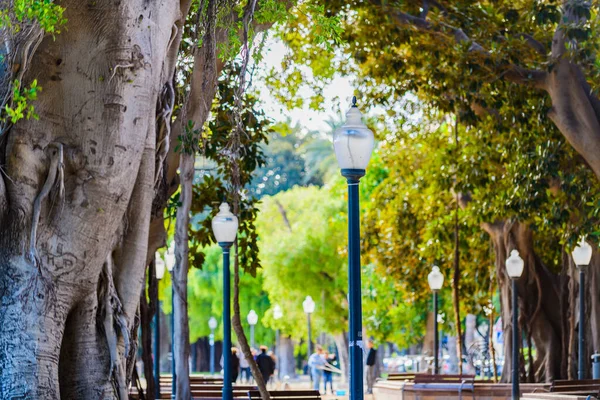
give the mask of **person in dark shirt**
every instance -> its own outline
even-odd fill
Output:
[[[260,347],[261,352],[256,358],[256,362],[259,369],[266,385],[275,369],[275,363],[273,359],[267,353],[268,348],[265,345]]]
[[[367,367],[366,373],[367,375],[367,394],[372,394],[373,386],[375,380],[375,376],[376,354],[377,350],[374,347],[374,343],[370,338],[367,343],[367,346],[369,350],[366,363]]]
[[[237,380],[239,372],[240,362],[237,352],[237,350],[234,346],[231,350],[231,359],[230,363],[231,369],[231,377],[232,383],[235,383]]]

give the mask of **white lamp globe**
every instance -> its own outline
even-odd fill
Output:
[[[250,310],[250,311],[247,317],[247,320],[250,325],[256,325],[258,321],[258,316],[254,310]]]
[[[283,312],[279,304],[276,304],[273,309],[273,318],[276,320],[278,320],[282,318],[283,316]]]
[[[590,263],[592,255],[592,247],[582,238],[579,243],[575,248],[572,253],[572,255],[574,262],[577,266],[588,266]]]
[[[156,276],[157,280],[162,280],[164,276],[166,267],[165,262],[161,256],[160,253],[156,252],[155,255],[155,266]]]
[[[312,298],[311,296],[306,296],[306,297],[302,304],[303,304],[303,308],[305,313],[310,314],[314,312],[315,308],[315,303]]]
[[[438,266],[433,266],[431,271],[428,276],[428,281],[430,288],[432,291],[436,291],[440,290],[442,286],[444,281],[444,277],[440,270]]]
[[[508,275],[512,279],[516,279],[522,276],[524,267],[524,263],[523,259],[519,255],[518,250],[514,249],[511,253],[510,257],[506,261],[506,267]]]
[[[208,322],[209,327],[212,331],[213,330],[217,328],[217,321],[215,317],[211,317]]]
[[[333,141],[334,149],[340,169],[352,169],[365,170],[370,160],[374,146],[374,137],[373,133],[362,121],[362,115],[356,104],[356,97],[353,97],[353,102],[352,106],[346,115],[346,123],[335,131]]]
[[[237,234],[238,224],[238,218],[231,212],[228,204],[224,202],[219,206],[220,212],[212,219],[212,229],[217,243],[234,243]]]

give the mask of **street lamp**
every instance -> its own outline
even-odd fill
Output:
[[[358,187],[360,178],[364,176],[374,147],[374,135],[362,121],[362,115],[356,106],[356,97],[352,98],[352,106],[346,115],[347,122],[335,132],[333,142],[335,154],[342,174],[347,180],[348,186],[348,236],[349,282],[349,314],[350,396],[350,400],[363,400],[363,352],[362,329],[361,282],[360,242],[359,193]]]
[[[238,224],[238,220],[236,216],[231,213],[229,205],[224,202],[219,206],[219,211],[212,221],[212,229],[216,240],[223,251],[223,345],[223,400],[232,400],[233,396],[231,374],[231,358],[230,354],[232,345],[231,340],[230,289],[230,249],[236,239]]]
[[[428,276],[428,282],[431,289],[433,293],[434,317],[434,375],[438,374],[438,355],[439,351],[438,332],[438,292],[441,288],[444,281],[444,277],[439,268],[440,267],[434,266]]]
[[[171,307],[172,307],[170,320],[171,324],[171,338],[172,372],[172,393],[171,398],[174,399],[176,398],[176,385],[177,377],[176,373],[175,354],[175,350],[174,329],[175,325],[174,312],[174,297],[175,287],[173,270],[175,263],[175,259],[174,250],[173,246],[170,246],[165,254],[165,261],[167,270],[171,273],[172,282],[171,299]]]
[[[513,322],[512,364],[512,400],[519,400],[520,396],[519,383],[519,347],[520,345],[518,325],[518,304],[517,281],[522,275],[524,267],[524,261],[519,255],[518,251],[514,249],[505,263],[508,275],[512,281],[512,297]]]
[[[157,307],[155,316],[154,333],[154,341],[155,345],[154,350],[154,376],[156,391],[156,397],[160,399],[160,304],[157,297]],[[155,255],[155,271],[157,282],[163,279],[165,272],[166,266],[164,261],[158,252]]]
[[[585,301],[584,292],[585,278],[584,267],[588,266],[590,263],[592,255],[592,247],[582,238],[579,244],[575,248],[572,253],[573,260],[579,271],[579,325],[578,364],[578,379],[581,380],[585,379],[584,341]]]
[[[257,324],[258,320],[258,316],[254,310],[250,310],[250,311],[247,317],[247,320],[250,326],[251,347],[255,349],[255,325]]]
[[[280,348],[280,330],[278,327],[276,330],[276,351],[277,363],[279,364],[278,371],[278,379],[280,380],[281,373]],[[282,318],[283,316],[283,312],[279,304],[276,304],[273,309],[273,317],[276,321]]]
[[[314,312],[315,308],[315,303],[312,298],[311,296],[306,296],[306,297],[302,304],[304,312],[307,314],[308,330],[308,357],[310,357],[312,353],[312,349],[311,328],[311,314]]]
[[[217,327],[217,321],[215,317],[211,317],[208,322],[209,327],[211,331],[209,338],[210,352],[210,375],[214,374],[215,366],[215,347],[214,349],[215,344],[214,340],[215,336],[214,337],[214,332]]]

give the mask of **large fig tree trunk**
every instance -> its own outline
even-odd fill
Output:
[[[496,274],[500,291],[501,307],[504,335],[504,366],[501,382],[511,382],[512,350],[512,328],[511,283],[506,271],[505,262],[511,250],[517,249],[525,262],[525,268],[523,274],[517,283],[519,302],[519,333],[525,337],[530,337],[538,353],[530,374],[535,381],[550,381],[561,378],[561,358],[563,346],[563,339],[560,286],[559,278],[549,271],[534,251],[532,233],[526,224],[512,221],[505,221],[492,224],[484,224],[483,228],[490,234],[494,245],[496,261]]]
[[[279,353],[278,368],[280,371],[280,376],[282,380],[286,376],[293,379],[296,378],[296,372],[294,354],[294,343],[291,337],[283,334],[280,338],[280,348],[278,352]]]
[[[43,90],[34,104],[40,120],[22,120],[5,133],[0,145],[0,332],[0,398],[126,398],[127,379],[135,335],[130,332],[136,324],[136,316],[147,258],[148,232],[155,174],[155,127],[157,95],[168,78],[162,74],[174,22],[180,17],[179,3],[136,0],[124,2],[98,0],[94,2],[63,1],[68,28],[54,38],[48,37],[41,42],[23,78],[24,85],[36,78]]]

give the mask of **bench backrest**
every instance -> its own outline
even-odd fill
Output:
[[[415,378],[416,373],[391,373],[389,374],[388,375],[387,380],[394,381],[414,380]]]
[[[586,379],[584,380],[557,380],[553,382],[550,388],[550,392],[570,392],[581,391],[600,392],[600,379]]]
[[[416,374],[414,380],[415,383],[461,383],[464,381],[474,380],[475,376],[473,375],[440,375],[420,374]]]
[[[321,396],[318,390],[286,390],[282,391],[268,391],[272,399],[291,400],[320,400]],[[260,392],[257,390],[249,390],[248,393],[248,400],[261,400]]]

